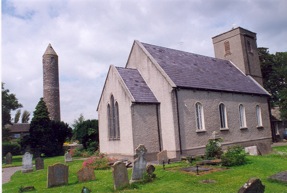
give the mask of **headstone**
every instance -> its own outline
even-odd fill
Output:
[[[260,155],[265,155],[271,152],[272,151],[271,146],[270,144],[266,143],[258,143],[257,146],[258,151]]]
[[[112,165],[112,170],[114,182],[114,189],[116,190],[124,187],[128,185],[129,184],[128,175],[127,169],[125,164],[119,160]]]
[[[37,157],[35,160],[36,171],[37,170],[45,169],[44,168],[44,162],[42,158],[41,157]]]
[[[154,178],[155,177],[154,170],[155,172],[155,167],[153,165],[149,165],[146,167],[146,171],[148,175],[150,178]]]
[[[65,185],[68,184],[68,169],[69,167],[63,164],[55,164],[51,166],[48,166],[48,174],[47,187],[49,188],[55,186]]]
[[[247,181],[249,182],[247,182],[239,189],[238,193],[264,193],[265,187],[262,183],[260,179],[256,178],[252,178]]]
[[[68,152],[66,153],[65,154],[65,162],[72,162],[73,161],[72,158],[71,154]]]
[[[90,167],[84,167],[78,171],[77,174],[78,180],[79,182],[83,182],[88,181],[95,180],[95,176],[94,169]]]
[[[31,172],[33,171],[33,167],[32,162],[33,155],[28,152],[27,152],[23,155],[22,162],[22,173],[26,173]]]
[[[166,163],[168,162],[167,150],[164,150],[162,151],[157,154],[157,158],[158,164],[162,164],[163,162]]]
[[[143,179],[144,174],[146,169],[146,166],[147,162],[145,158],[145,153],[146,155],[147,150],[144,145],[140,144],[136,149],[136,153],[137,157],[134,162],[133,167],[132,173],[131,182],[142,181]]]
[[[285,183],[287,184],[287,171],[282,171],[284,172],[281,172],[271,176],[270,179],[273,180]]]
[[[258,151],[257,146],[248,146],[250,147],[245,147],[245,152],[249,154],[249,155],[253,155],[254,156],[259,155]]]
[[[8,164],[12,164],[12,155],[9,151],[6,155],[6,162],[4,163]]]

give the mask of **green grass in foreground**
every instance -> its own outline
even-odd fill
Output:
[[[92,192],[147,192],[170,193],[178,192],[213,193],[225,193],[237,192],[242,185],[251,177],[256,177],[260,178],[265,186],[265,193],[287,193],[287,184],[268,181],[268,177],[276,173],[287,170],[287,158],[286,154],[279,154],[277,153],[264,156],[248,156],[248,163],[242,166],[234,167],[224,170],[212,173],[197,176],[193,174],[185,173],[179,171],[181,168],[190,166],[187,163],[183,162],[174,163],[166,166],[166,170],[163,170],[161,166],[156,166],[156,172],[157,178],[152,182],[144,184],[139,183],[120,191],[113,191],[113,180],[111,170],[95,170],[96,180],[83,183],[78,183],[76,173],[82,166],[82,161],[78,160],[68,163],[69,167],[69,184],[65,186],[51,188],[47,188],[47,166],[56,163],[64,163],[64,159],[63,156],[45,159],[45,169],[24,174],[19,171],[14,174],[10,182],[3,185],[3,192],[5,193],[18,192],[19,186],[33,186],[36,188],[35,192],[75,193],[79,193],[84,186],[92,190]],[[273,148],[277,152],[287,152],[287,146]],[[202,180],[214,180],[214,183],[203,183]],[[131,174],[131,169],[129,169],[129,178]]]

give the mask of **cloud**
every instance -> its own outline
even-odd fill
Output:
[[[213,46],[210,38],[231,29],[234,24],[250,30],[256,32],[258,46],[269,47],[271,53],[278,51],[286,51],[286,45],[281,42],[287,42],[287,2],[283,0],[270,0],[258,1],[241,0],[235,1],[223,0],[211,1],[194,0],[188,1],[184,0],[168,1],[125,0],[121,1],[113,0],[101,0],[97,1],[89,0],[64,0],[60,1],[48,0],[39,1],[35,0],[28,1],[20,0],[2,0],[2,81],[6,83],[5,87],[15,94],[26,109],[32,113],[43,94],[42,55],[50,42],[59,56],[60,91],[61,105],[61,114],[62,120],[71,124],[82,113],[87,120],[97,118],[96,109],[110,63],[119,66],[125,66],[132,44],[135,39],[143,42],[182,50],[208,56],[213,56]]]

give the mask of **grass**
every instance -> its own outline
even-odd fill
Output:
[[[157,177],[154,181],[145,184],[139,183],[135,184],[125,189],[118,191],[113,191],[113,185],[112,170],[95,170],[96,180],[83,183],[79,183],[77,179],[76,173],[82,166],[82,160],[75,160],[67,164],[69,167],[69,185],[51,188],[47,188],[47,166],[56,163],[64,163],[64,158],[63,156],[45,159],[45,169],[23,174],[19,171],[14,174],[10,182],[3,185],[3,192],[5,193],[17,192],[21,186],[33,186],[37,189],[31,192],[40,192],[75,193],[81,192],[83,186],[87,187],[93,192],[142,192],[169,193],[180,192],[212,193],[216,192],[221,193],[225,193],[237,192],[242,185],[251,177],[259,177],[265,186],[265,193],[287,193],[287,184],[270,181],[269,182],[268,177],[276,173],[287,170],[287,146],[280,147],[275,147],[273,154],[262,156],[248,156],[248,163],[245,165],[236,167],[232,167],[225,170],[197,176],[197,175],[179,171],[181,168],[191,166],[185,162],[179,162],[166,165],[166,169],[163,170],[162,166],[156,166],[156,170],[155,173]],[[203,183],[204,180],[210,181],[214,183]],[[131,169],[128,169],[129,177],[131,176]]]

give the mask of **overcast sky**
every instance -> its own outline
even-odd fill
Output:
[[[271,54],[277,51],[287,51],[287,0],[281,0],[160,0],[45,0],[2,0],[2,81],[10,92],[15,94],[19,101],[23,106],[22,110],[28,110],[32,115],[39,100],[43,95],[43,75],[42,56],[50,42],[59,57],[61,120],[70,124],[82,113],[86,119],[97,119],[98,115],[96,110],[100,96],[110,64],[124,67],[128,58],[131,47],[134,40],[156,45],[177,49],[208,56],[214,56],[211,38],[219,34],[239,26],[257,33],[257,41],[258,47],[268,47]]]

